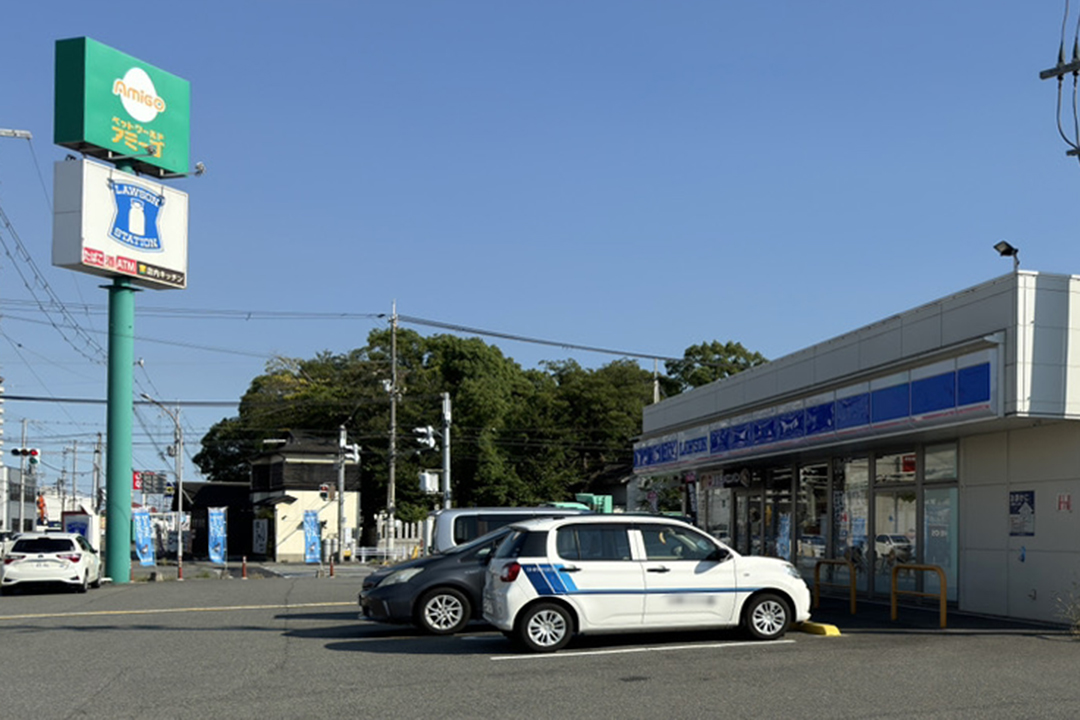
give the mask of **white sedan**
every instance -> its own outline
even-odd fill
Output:
[[[3,559],[2,574],[0,578],[0,592],[6,593],[17,587],[53,584],[65,585],[84,593],[88,587],[98,587],[101,582],[101,566],[99,554],[82,535],[75,533],[24,533],[19,536]]]

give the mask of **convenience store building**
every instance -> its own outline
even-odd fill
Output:
[[[1080,446],[1080,276],[1017,271],[645,408],[642,435],[634,447],[637,502],[643,506],[665,489],[681,488],[699,525],[732,544],[739,552],[787,557],[811,581],[818,560],[845,558],[853,563],[858,591],[866,598],[888,599],[895,563],[937,565],[944,573],[947,599],[960,610],[1035,620],[1060,621],[1061,601],[1080,589]],[[936,573],[901,573],[901,589],[938,593],[941,584]]]

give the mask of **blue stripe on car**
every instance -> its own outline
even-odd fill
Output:
[[[664,588],[642,589],[579,589],[569,575],[559,572],[565,565],[539,564],[523,564],[522,568],[537,594],[541,596],[564,595],[576,594],[581,595],[623,595],[632,594],[653,595],[676,594],[748,593],[756,592],[759,588],[746,587],[738,588]]]

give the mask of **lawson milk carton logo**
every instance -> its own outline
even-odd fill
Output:
[[[110,180],[109,185],[115,204],[115,213],[108,235],[115,240],[134,249],[150,252],[161,251],[162,245],[158,224],[160,213],[165,201],[165,197],[134,183]]]

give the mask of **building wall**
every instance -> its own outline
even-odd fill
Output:
[[[1080,590],[1080,509],[1075,504],[1080,501],[1080,426],[1071,422],[1055,422],[1024,429],[973,436],[960,440],[960,606],[961,610],[1046,621],[1060,621],[1060,599]],[[1035,492],[1034,536],[1010,535],[1010,492]],[[1059,497],[1071,499],[1072,509],[1059,508]]]
[[[1045,280],[1060,294],[1063,281],[1067,287],[1072,280],[1069,276],[1046,276],[1033,274],[1002,277],[799,351],[757,367],[647,407],[643,414],[643,431],[647,436],[694,422],[742,412],[754,407],[780,401],[784,398],[843,384],[879,368],[897,365],[1016,327],[1015,295],[1019,277],[1026,277],[1032,291]],[[1016,359],[1010,354],[1005,361],[1006,374],[1011,376]]]
[[[305,557],[303,521],[306,510],[315,510],[319,513],[319,521],[326,521],[326,527],[321,531],[324,548],[331,538],[337,536],[338,514],[338,500],[322,500],[318,491],[291,491],[287,494],[297,499],[291,504],[282,503],[275,506],[274,523],[274,537],[277,561],[304,563]],[[357,493],[346,492],[344,505],[346,528],[355,528],[357,524]]]

